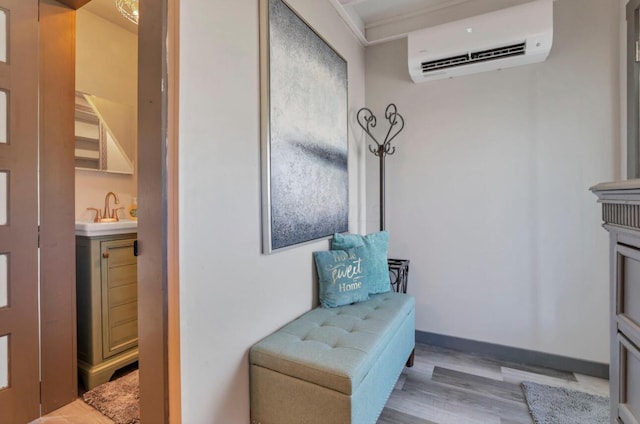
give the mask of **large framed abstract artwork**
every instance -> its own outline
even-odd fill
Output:
[[[263,253],[270,253],[296,245],[327,237],[336,232],[348,231],[348,135],[347,62],[318,34],[282,0],[260,0],[261,34],[261,122]]]

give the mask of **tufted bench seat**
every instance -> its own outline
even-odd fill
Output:
[[[303,315],[256,344],[250,349],[251,379],[251,417],[254,424],[375,424],[405,364],[412,353],[415,342],[415,301],[411,295],[389,292],[370,296],[369,301],[328,309],[319,307]]]

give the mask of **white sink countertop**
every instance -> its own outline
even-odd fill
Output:
[[[101,222],[103,223],[76,221],[75,226],[75,234],[82,236],[95,236],[112,235],[133,233],[137,232],[137,220],[123,220],[125,219],[115,222]]]

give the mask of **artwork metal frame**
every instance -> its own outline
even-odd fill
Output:
[[[283,0],[260,0],[260,58],[261,126],[262,202],[263,251],[267,254],[329,237],[334,233],[348,231],[349,202],[348,165],[348,65],[346,60]]]

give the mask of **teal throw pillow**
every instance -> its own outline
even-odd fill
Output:
[[[364,236],[356,234],[334,234],[332,242],[332,249],[338,250],[342,250],[359,247],[364,247],[364,265],[367,272],[367,283],[370,294],[390,292],[391,288],[387,258],[388,250],[388,241],[389,237],[387,231],[381,231]]]
[[[313,252],[319,281],[319,295],[321,304],[325,309],[367,300],[369,296],[366,280],[363,257],[363,248]]]

